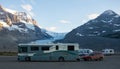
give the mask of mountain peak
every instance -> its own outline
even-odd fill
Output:
[[[1,8],[2,8],[1,4],[0,7]]]
[[[3,10],[3,8],[1,4],[0,6],[0,10]]]
[[[111,10],[108,10],[104,11],[101,15],[96,18],[96,20],[102,21],[100,20],[109,21],[114,19],[112,18],[118,18],[119,16],[117,13]]]
[[[117,14],[113,11],[111,10],[107,10],[102,13],[105,15],[115,15]]]

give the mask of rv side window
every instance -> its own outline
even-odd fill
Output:
[[[89,50],[87,50],[87,53],[89,53]]]
[[[42,51],[47,50],[49,50],[49,47],[47,46],[41,48]]]
[[[26,52],[27,52],[28,48],[26,47],[19,47],[18,51],[19,53]]]
[[[74,51],[74,46],[70,45],[72,46],[68,46],[68,51]]]
[[[109,51],[112,52],[112,50]]]
[[[33,46],[31,47],[31,51],[39,51],[39,47]]]
[[[56,46],[56,50],[60,49],[58,48],[60,47]]]

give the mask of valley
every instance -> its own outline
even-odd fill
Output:
[[[76,28],[75,28],[69,32],[64,33],[60,33],[49,31],[43,28],[41,28],[37,21],[29,15],[27,13],[23,12],[13,11],[8,11],[11,9],[8,9],[0,5],[0,51],[16,51],[17,49],[18,44],[23,43],[37,44],[46,43],[50,43],[54,42],[59,43],[77,43],[79,44],[81,48],[89,48],[95,50],[100,50],[106,48],[112,48],[116,50],[116,51],[120,51],[120,42],[119,44],[120,38],[119,40],[120,33],[119,35],[120,29],[120,15],[115,12],[111,10],[107,10],[102,13],[97,17],[94,19],[90,20],[84,24],[79,26]]]

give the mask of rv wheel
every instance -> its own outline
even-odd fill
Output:
[[[31,58],[29,57],[25,57],[25,61],[31,61]]]
[[[78,58],[75,60],[80,61],[80,59]]]
[[[59,59],[57,60],[61,61],[59,62],[64,61],[64,57],[59,57]]]

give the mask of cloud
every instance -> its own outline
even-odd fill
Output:
[[[94,13],[89,15],[88,16],[89,19],[94,19],[100,15],[96,13]]]
[[[70,21],[66,20],[60,20],[59,22],[64,24],[71,23]]]
[[[34,13],[32,11],[33,7],[29,4],[24,4],[20,6],[25,10],[25,12],[26,10],[28,14],[32,16],[34,16]]]
[[[27,11],[31,11],[33,9],[31,5],[29,4],[25,4],[20,6]]]
[[[46,30],[53,31],[54,31],[58,28],[54,27],[47,27]]]

